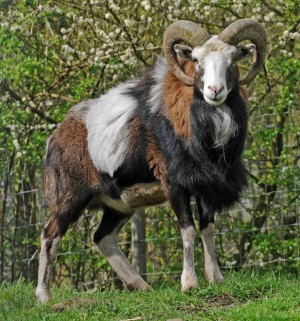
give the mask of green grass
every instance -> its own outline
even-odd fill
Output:
[[[116,290],[112,291],[93,291],[85,292],[68,288],[53,287],[53,300],[45,305],[39,305],[34,296],[34,286],[21,280],[13,284],[1,284],[0,289],[0,320],[32,320],[36,321],[45,320],[81,320],[116,321],[134,319],[144,321],[164,321],[171,319],[180,318],[184,321],[205,320],[226,320],[230,321],[255,320],[259,321],[272,320],[285,320],[289,321],[300,320],[300,282],[299,277],[287,274],[274,274],[270,272],[250,271],[252,272],[232,272],[225,275],[226,279],[222,285],[208,286],[204,280],[200,278],[200,288],[187,293],[180,293],[179,283],[166,283],[154,286],[154,292],[132,292]],[[77,304],[63,309],[54,308],[56,304],[76,297]],[[88,301],[80,304],[78,303],[79,297]]]

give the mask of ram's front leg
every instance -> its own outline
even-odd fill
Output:
[[[221,273],[217,260],[215,249],[215,239],[214,230],[215,232],[214,223],[214,213],[213,209],[208,206],[199,199],[197,199],[197,205],[199,213],[200,227],[202,233],[202,237],[204,254],[204,265],[205,275],[209,283],[219,283],[223,282],[224,278]]]
[[[183,242],[183,271],[181,277],[181,291],[183,292],[198,287],[198,281],[197,276],[195,271],[194,258],[194,247],[196,230],[190,206],[190,194],[182,188],[178,186],[171,186],[169,192],[169,199],[171,206],[175,213],[178,219],[181,231],[181,234]]]

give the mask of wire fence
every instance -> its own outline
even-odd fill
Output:
[[[251,183],[240,201],[234,208],[217,214],[216,221],[216,243],[218,256],[222,269],[233,269],[257,267],[268,267],[298,271],[300,267],[300,189],[296,175],[289,189],[282,186],[270,191],[266,188],[264,193],[261,186]],[[1,238],[0,251],[0,274],[1,280],[10,282],[22,277],[31,281],[37,278],[38,257],[40,242],[39,237],[42,229],[49,217],[42,190],[39,186],[31,190],[26,189],[13,192],[14,184],[9,184],[8,189],[2,183],[0,198],[2,208],[0,234]],[[65,284],[86,289],[96,287],[119,286],[120,282],[105,260],[97,250],[92,241],[93,234],[101,219],[101,212],[93,212],[85,211],[81,218],[70,229],[63,239],[59,250],[55,267],[54,279],[57,284]],[[146,244],[147,254],[147,269],[145,275],[150,283],[167,279],[178,279],[181,273],[182,257],[182,244],[176,218],[167,204],[146,210],[146,233],[144,238],[134,241]],[[119,242],[121,248],[127,257],[132,260],[134,247],[132,242],[130,224],[127,224],[120,233]],[[202,271],[203,261],[200,231],[196,239],[196,269]],[[192,206],[196,218],[196,206],[192,201]],[[18,183],[21,187],[26,184],[22,181]],[[11,177],[11,183],[15,180]]]

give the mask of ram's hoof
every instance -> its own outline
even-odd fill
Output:
[[[44,304],[48,302],[52,297],[49,289],[37,289],[35,293],[36,296],[40,303]]]
[[[181,277],[181,283],[182,287],[181,288],[181,292],[185,292],[195,288],[198,288],[199,286],[197,277],[195,273],[183,273]]]
[[[146,282],[141,278],[139,278],[131,282],[126,284],[126,288],[130,290],[134,290],[149,291],[153,291],[153,288]]]
[[[222,275],[218,270],[217,272],[211,273],[205,273],[205,276],[209,284],[218,284],[223,282],[224,281],[224,277]]]

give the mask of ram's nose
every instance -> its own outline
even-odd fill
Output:
[[[224,90],[224,86],[220,87],[214,86],[208,86],[209,91],[215,95],[215,98],[217,98],[218,94],[219,94]]]

